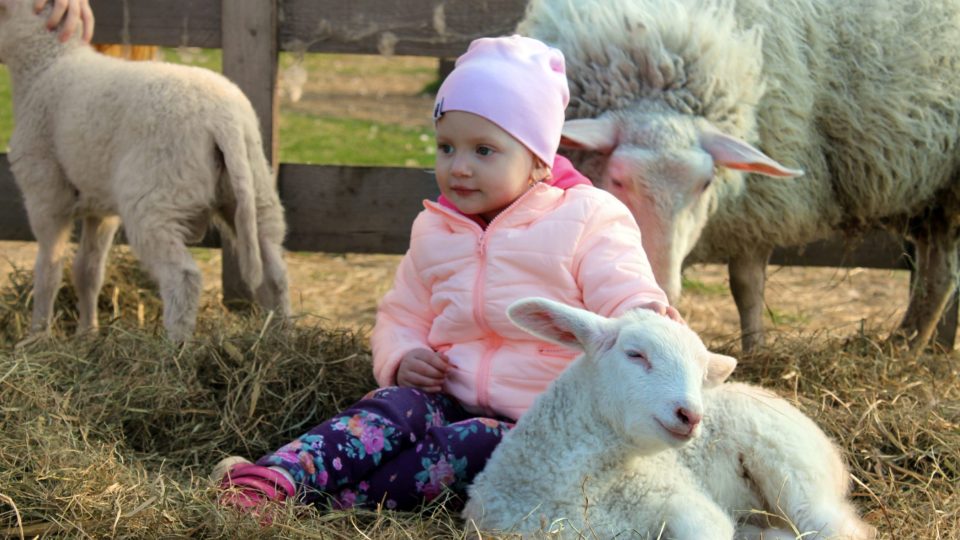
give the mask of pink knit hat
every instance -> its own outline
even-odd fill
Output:
[[[434,110],[435,122],[447,111],[464,111],[479,115],[494,123],[525,145],[547,165],[552,165],[559,144],[565,116],[564,111],[569,101],[569,92],[562,52],[535,39],[515,35],[510,37],[482,38],[473,41],[465,54],[458,58],[454,69],[444,81],[437,93]]]

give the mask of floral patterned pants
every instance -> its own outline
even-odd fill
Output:
[[[505,421],[470,416],[453,397],[403,387],[389,387],[375,390],[346,410],[257,461],[257,465],[281,467],[289,472],[297,485],[299,498],[306,503],[328,502],[336,507],[371,506],[383,503],[386,508],[408,510],[435,498],[447,487],[465,501],[466,486],[482,468],[500,440],[513,424]]]

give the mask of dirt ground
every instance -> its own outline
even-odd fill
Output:
[[[768,309],[767,328],[772,334],[820,333],[843,336],[854,335],[862,328],[887,332],[896,325],[906,305],[908,274],[904,271],[794,267],[770,267],[766,298]],[[399,256],[379,254],[337,254],[296,252],[288,254],[292,301],[297,312],[306,315],[308,321],[316,317],[329,324],[368,330],[374,321],[377,302],[390,287]],[[735,306],[729,292],[726,268],[720,265],[698,265],[686,269],[685,278],[693,285],[686,289],[678,308],[693,328],[714,344],[721,344],[739,339],[739,325]],[[218,250],[194,249],[194,255],[204,274],[205,293],[211,302],[219,299],[221,258]],[[0,242],[0,266],[6,272],[12,264],[22,268],[31,268],[36,252],[36,244],[27,242]]]

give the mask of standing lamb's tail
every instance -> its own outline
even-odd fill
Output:
[[[217,126],[214,130],[214,138],[223,155],[227,172],[236,202],[236,208],[233,221],[236,237],[236,250],[241,276],[252,291],[256,291],[263,279],[263,266],[258,238],[256,194],[253,173],[247,159],[248,153],[244,127],[241,123],[233,123],[225,126]]]

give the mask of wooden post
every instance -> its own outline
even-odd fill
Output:
[[[251,101],[260,121],[265,153],[275,173],[278,168],[277,135],[278,113],[277,85],[278,63],[278,0],[221,0],[221,33],[223,56],[223,73],[240,87]],[[248,303],[252,298],[251,292],[242,281],[232,242],[224,238],[222,242],[222,283],[224,304],[230,307],[237,307]]]

